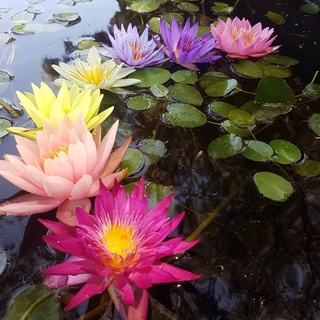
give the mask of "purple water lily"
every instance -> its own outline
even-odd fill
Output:
[[[196,37],[198,29],[198,23],[196,23],[190,28],[190,19],[187,20],[185,26],[182,28],[173,17],[171,27],[163,20],[160,21],[160,31],[165,45],[163,49],[167,56],[174,62],[192,70],[198,70],[196,63],[205,63],[217,60],[220,56],[216,55],[216,50],[214,50],[216,43],[216,39],[212,37],[210,32],[197,38]],[[154,37],[154,40],[160,48],[163,45]]]
[[[114,37],[107,31],[112,47],[109,47],[103,44],[104,48],[99,50],[100,54],[105,56],[114,58],[120,62],[123,62],[126,66],[138,68],[142,68],[144,67],[158,64],[168,60],[161,49],[157,49],[157,46],[153,40],[148,40],[148,29],[146,28],[140,36],[136,26],[128,25],[127,32],[122,24],[119,30],[115,24],[114,29]]]

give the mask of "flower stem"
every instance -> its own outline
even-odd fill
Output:
[[[311,84],[313,84],[319,72],[320,71],[316,71],[313,78],[310,83]]]
[[[251,95],[255,95],[255,93],[244,90],[240,89],[242,88],[236,87],[235,89],[241,92]]]

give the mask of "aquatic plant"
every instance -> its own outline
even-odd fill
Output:
[[[193,280],[201,276],[163,262],[162,258],[183,252],[194,246],[199,240],[185,242],[180,236],[164,241],[167,236],[176,228],[183,218],[184,212],[171,219],[167,217],[169,207],[172,199],[172,195],[168,196],[147,212],[148,202],[144,191],[145,183],[142,177],[128,197],[123,187],[115,183],[112,192],[102,185],[98,194],[95,199],[94,214],[90,215],[83,208],[76,208],[78,224],[72,227],[68,227],[59,222],[40,220],[54,235],[44,236],[44,240],[53,247],[70,255],[67,260],[44,271],[47,276],[44,282],[47,286],[53,288],[84,283],[85,284],[65,308],[71,309],[91,297],[108,289],[111,296],[116,306],[121,313],[125,312],[127,320],[146,319],[148,296],[146,290],[154,284]],[[138,302],[136,296],[141,294],[143,298]]]

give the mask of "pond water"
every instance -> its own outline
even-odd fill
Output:
[[[143,111],[134,111],[125,106],[130,93],[120,95],[104,92],[103,106],[116,106],[111,119],[120,118],[121,122],[117,142],[121,144],[128,135],[133,135],[132,149],[138,147],[143,139],[153,138],[163,142],[166,149],[165,156],[154,164],[146,162],[123,183],[135,182],[143,173],[147,180],[170,187],[174,194],[173,216],[185,210],[186,215],[179,229],[173,233],[187,237],[218,208],[219,213],[200,235],[200,243],[175,261],[178,266],[203,275],[199,280],[177,284],[157,285],[150,289],[149,319],[320,319],[320,175],[298,175],[293,165],[280,167],[269,161],[253,161],[239,154],[223,159],[209,157],[207,149],[209,144],[226,132],[220,126],[209,123],[195,128],[184,128],[171,125],[162,119],[167,102],[160,99],[156,107]],[[138,26],[156,16],[169,12],[181,13],[207,25],[217,17],[209,11],[214,1],[189,1],[200,8],[198,13],[180,11],[177,5],[183,1],[164,1],[158,10],[145,14],[140,14],[129,9],[129,3],[113,0],[93,0],[89,2],[75,2],[71,5],[59,4],[58,0],[29,1],[21,0],[0,0],[0,8],[10,8],[9,12],[1,13],[0,31],[10,33],[15,40],[0,46],[0,70],[5,70],[14,78],[0,89],[0,98],[20,109],[16,91],[31,92],[31,83],[46,82],[56,93],[59,89],[51,83],[59,76],[50,65],[69,61],[74,57],[78,41],[85,39],[108,43],[105,31],[112,26],[131,23]],[[291,67],[292,76],[285,79],[298,96],[320,68],[320,20],[319,15],[306,15],[299,8],[305,1],[240,1],[232,16],[246,17],[252,24],[262,21],[264,27],[273,27],[278,37],[275,44],[281,44],[280,53],[299,60],[298,64]],[[0,265],[7,264],[1,269],[0,288],[0,318],[4,316],[6,309],[13,297],[27,287],[42,282],[42,270],[62,259],[41,240],[47,230],[37,222],[38,217],[54,218],[54,212],[29,217],[0,216]],[[309,160],[320,161],[320,141],[308,125],[309,118],[320,111],[320,101],[312,97],[300,96],[290,112],[279,116],[259,134],[259,140],[268,142],[274,139],[288,140],[298,146],[302,154],[299,164]],[[71,12],[78,13],[82,20],[54,31],[43,31],[25,35],[13,33],[11,29],[20,22],[12,21],[11,16],[32,6],[38,13],[30,23],[38,23],[42,29],[53,14]],[[282,175],[284,170],[294,186],[294,194],[285,202],[276,202],[262,196],[253,182],[253,174],[260,171],[269,171]],[[120,318],[109,308],[95,317],[79,318],[99,303],[98,298],[69,312],[60,310],[59,319],[101,319]],[[214,70],[231,74],[240,81],[246,91],[254,91],[260,79],[245,79],[230,70],[229,61],[224,60],[201,68],[199,74]],[[10,135],[3,137],[0,147],[0,159],[7,153],[17,154],[14,137]],[[4,200],[15,195],[19,190],[0,176],[0,199]],[[213,122],[221,122],[221,117],[210,113],[208,106],[217,99],[204,95],[204,101],[197,107]],[[245,93],[238,93],[220,99],[239,107],[253,98]],[[25,113],[17,119],[2,108],[0,114],[18,126],[31,126],[31,121]],[[277,12],[286,18],[286,24],[277,25],[265,17],[268,11]],[[130,88],[134,91],[146,93],[149,89]],[[171,73],[180,68],[170,64]],[[233,6],[236,1],[224,1]]]

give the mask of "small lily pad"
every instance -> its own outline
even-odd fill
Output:
[[[61,22],[72,22],[78,19],[79,18],[79,14],[71,12],[64,12],[66,13],[53,14],[53,17],[56,21]]]
[[[15,40],[8,32],[1,32],[0,35],[0,45],[5,44],[6,44]]]
[[[269,144],[273,149],[275,153],[274,157],[273,155],[273,160],[278,163],[283,164],[290,164],[299,161],[302,155],[300,149],[296,146],[288,141],[287,141],[280,139],[274,139],[276,140],[272,140]]]
[[[151,182],[146,182],[146,193],[148,200],[148,210],[152,209],[155,205],[165,198],[171,194],[172,194],[172,190],[169,187],[161,185]]]
[[[277,202],[285,202],[293,193],[293,188],[290,182],[289,182],[280,176],[276,174],[269,172],[259,172],[254,175],[254,182],[256,186],[262,195],[267,198]]]
[[[137,0],[132,3],[131,6],[130,6],[133,11],[140,13],[146,13],[151,12],[157,10],[160,6],[160,5],[159,1],[155,0]]]
[[[132,98],[127,101],[127,106],[129,109],[136,110],[146,110],[151,108],[155,106],[156,105],[156,101],[149,96],[145,94],[141,95],[139,95]]]
[[[154,84],[150,89],[151,92],[155,97],[160,98],[165,97],[169,92],[168,88],[163,85],[159,84]]]
[[[245,127],[255,124],[254,119],[251,114],[243,110],[239,109],[233,109],[228,113],[228,117],[231,123],[232,123],[237,126],[241,127]]]
[[[314,97],[318,99],[320,99],[320,85],[315,83],[310,84],[306,85],[305,89],[305,93],[309,96]]]
[[[290,105],[279,103],[264,103],[262,104],[261,104],[259,109],[258,109],[253,113],[253,117],[256,123],[257,122],[268,124],[272,123],[277,116],[288,113],[292,110],[292,106]]]
[[[233,68],[234,68],[236,72],[242,75],[253,78],[262,78],[263,76],[263,72],[261,68],[255,63],[251,61],[247,60],[243,60],[245,61],[235,62],[234,62],[231,64]]]
[[[135,71],[135,72],[131,74],[132,78],[138,79],[142,82],[135,84],[135,86],[140,87],[151,87],[156,84],[162,84],[169,80],[171,76],[171,74],[168,70],[160,68],[152,67],[146,67],[148,68],[143,68]]]
[[[267,144],[261,141],[250,140],[246,140],[244,144],[244,147],[241,153],[244,157],[250,160],[255,161],[263,162],[271,159],[272,156],[274,152],[272,148]]]
[[[167,106],[167,112],[163,114],[164,120],[170,124],[182,127],[193,128],[198,127],[204,125],[207,121],[205,114],[203,113],[195,107],[191,105],[182,103],[174,103]]]
[[[284,66],[282,66],[276,65],[263,63],[259,62],[254,63],[262,70],[264,76],[274,76],[280,78],[287,78],[292,76],[292,73],[290,69]]]
[[[163,20],[167,22],[170,26],[172,22],[173,17],[175,19],[178,24],[182,25],[184,22],[184,18],[181,14],[172,12],[170,12],[163,15]]]
[[[201,93],[195,88],[189,85],[188,85],[181,83],[177,83],[169,87],[169,92],[173,99],[190,104],[197,105],[201,105],[203,101],[203,99]]]
[[[267,17],[274,23],[278,25],[282,25],[282,24],[286,23],[286,19],[281,15],[277,13],[272,11],[268,11],[267,13]]]
[[[213,101],[215,102],[211,103],[209,107],[211,112],[215,113],[215,114],[224,118],[228,118],[228,115],[231,110],[237,110],[239,109],[235,106],[225,102],[219,101]]]
[[[204,89],[206,89],[214,84],[215,84],[224,80],[230,79],[228,77],[228,76],[223,73],[219,72],[211,71],[204,74],[199,78],[199,82],[200,86]]]
[[[241,128],[231,123],[230,120],[226,120],[221,123],[222,126],[228,133],[237,135],[238,136],[242,138],[246,138],[250,136],[251,136],[251,132],[246,128]]]
[[[181,10],[187,12],[193,12],[191,13],[197,12],[199,11],[199,7],[198,6],[193,4],[189,2],[183,2],[181,3],[180,3],[176,6]]]
[[[198,78],[197,73],[193,71],[187,70],[181,70],[174,72],[171,76],[171,77],[175,82],[187,84],[192,84],[196,82],[197,82]]]
[[[0,70],[0,83],[6,83],[12,80],[13,78],[13,76],[12,76],[7,72],[3,70]]]
[[[9,132],[5,129],[12,126],[12,123],[7,119],[3,117],[0,117],[0,138],[4,138],[2,137],[6,136]]]
[[[212,141],[211,141],[207,149],[208,155],[213,158],[221,159],[230,157],[235,155],[239,153],[241,150],[243,146],[242,139],[238,136],[234,134],[226,134],[222,136]]]
[[[320,113],[314,113],[309,119],[309,125],[312,130],[319,136],[320,136]]]
[[[319,11],[319,6],[314,3],[308,3],[300,6],[301,11],[305,12],[304,13],[313,15],[318,13]]]
[[[233,79],[229,79],[227,80],[223,80],[214,84],[213,84],[206,89],[205,88],[205,93],[210,96],[213,97],[217,97],[224,96],[228,94],[236,88],[238,83],[237,80]]]
[[[286,56],[273,53],[271,53],[269,54],[264,56],[260,58],[262,60],[266,62],[278,65],[289,66],[295,65],[299,63],[300,62],[296,59]]]
[[[295,164],[293,167],[296,173],[304,177],[314,177],[320,175],[320,162],[313,160],[307,160],[300,164]]]
[[[26,23],[32,21],[35,17],[35,13],[25,10],[20,12],[19,12],[12,16],[11,19],[11,20],[15,22]]]
[[[145,140],[141,141],[138,147],[142,152],[144,154],[148,157],[149,160],[149,164],[153,164],[159,161],[164,155],[166,151],[166,149],[165,145],[161,140],[153,139],[143,139]]]
[[[136,173],[140,171],[143,167],[145,163],[142,152],[138,149],[128,148],[125,155],[123,159],[119,165],[119,169],[123,169],[127,168],[128,170],[126,176],[129,176]]]

